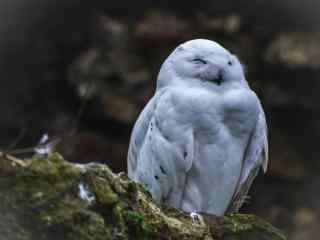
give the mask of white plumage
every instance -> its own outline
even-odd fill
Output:
[[[156,92],[139,117],[134,127],[131,138],[128,155],[128,174],[131,179],[143,183],[157,201],[163,201],[174,207],[182,209],[188,212],[203,212],[222,216],[225,212],[236,212],[242,204],[252,182],[261,166],[266,171],[268,159],[267,128],[264,113],[258,98],[248,85],[244,75],[243,69],[237,57],[215,42],[201,39],[186,42],[177,47],[164,62],[158,75]]]

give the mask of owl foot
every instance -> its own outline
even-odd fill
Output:
[[[201,225],[205,225],[203,218],[201,215],[195,212],[191,212],[190,215],[191,218],[193,223],[195,223]]]

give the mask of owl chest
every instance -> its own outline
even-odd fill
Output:
[[[258,100],[254,93],[250,91],[232,91],[225,96],[222,105],[223,109],[223,122],[231,134],[236,137],[242,137],[251,133],[253,128],[254,128],[257,121],[259,112],[260,112],[260,108]]]
[[[158,121],[161,131],[171,136],[177,136],[178,138],[185,132],[192,129],[194,133],[200,132],[204,134],[213,135],[217,134],[221,128],[222,121],[221,108],[220,103],[217,96],[213,95],[209,95],[205,92],[176,92],[174,93],[168,94],[158,106],[159,112],[162,112],[158,116],[159,121]]]
[[[258,105],[254,95],[243,91],[230,91],[230,93],[222,95],[204,91],[196,91],[190,92],[186,91],[184,92],[176,92],[166,95],[161,103],[158,107],[162,115],[158,116],[160,129],[165,133],[172,136],[176,135],[178,138],[183,132],[192,128],[195,134],[208,135],[208,139],[218,137],[216,136],[226,131],[230,134],[236,137],[242,137],[250,133],[256,121],[258,113]]]

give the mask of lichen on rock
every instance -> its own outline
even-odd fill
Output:
[[[74,164],[65,161],[59,154],[55,153],[45,157],[36,155],[32,159],[26,160],[22,164],[3,157],[0,160],[0,209],[1,213],[0,224],[0,235],[8,240],[25,240],[38,239],[42,240],[65,239],[90,240],[117,239],[260,239],[281,240],[285,239],[281,232],[262,220],[252,215],[237,214],[229,215],[221,218],[204,215],[205,225],[193,223],[190,217],[181,211],[165,206],[160,206],[153,201],[150,194],[139,184],[132,182],[123,174],[116,175],[105,165],[92,163],[85,165]],[[87,199],[79,194],[79,185],[91,198]]]

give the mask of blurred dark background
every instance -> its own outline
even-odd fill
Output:
[[[1,0],[0,5],[0,145],[2,149],[27,147],[35,145],[44,134],[62,139],[57,148],[68,160],[81,163],[94,161],[106,163],[116,172],[126,171],[126,154],[131,129],[139,113],[154,91],[156,76],[162,61],[181,42],[194,38],[207,38],[217,41],[238,55],[247,68],[247,79],[261,98],[267,117],[270,139],[270,166],[267,175],[258,177],[250,192],[251,198],[242,211],[256,214],[270,221],[276,226],[286,231],[289,239],[296,240],[317,239],[320,233],[320,149],[319,145],[320,129],[319,119],[320,113],[319,93],[320,89],[320,16],[320,2],[309,0],[302,1],[297,0],[215,1],[128,1],[117,0],[112,2],[97,0],[86,1],[38,0]]]

